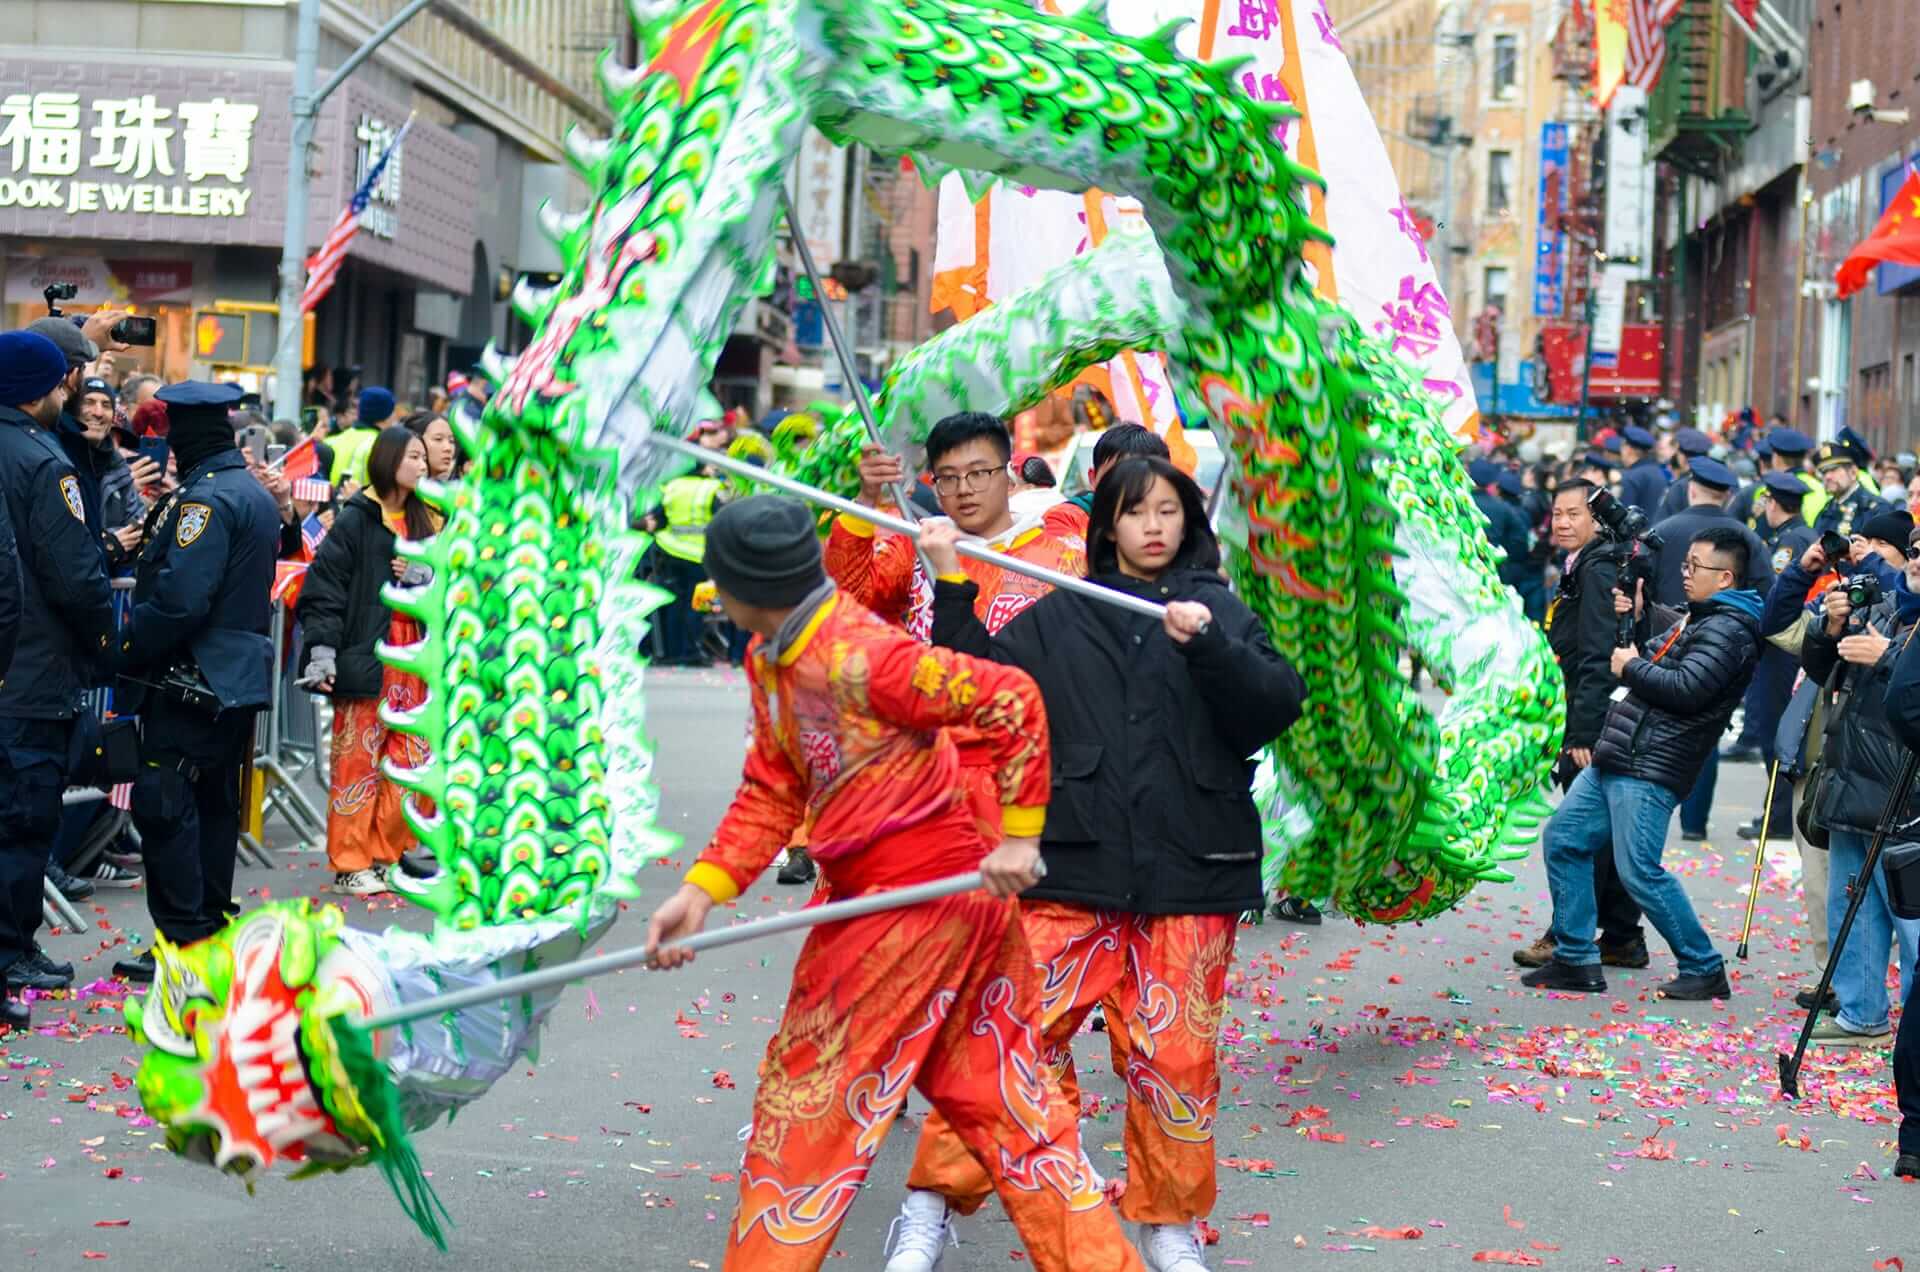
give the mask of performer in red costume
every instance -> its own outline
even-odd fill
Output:
[[[814,854],[835,896],[846,897],[980,868],[990,889],[813,929],[800,953],[785,1014],[764,1060],[723,1266],[753,1272],[819,1269],[889,1127],[915,1086],[940,1110],[986,1173],[1040,1270],[1141,1269],[1078,1142],[1076,1113],[1040,1061],[1033,965],[1010,898],[1035,882],[1050,770],[1045,713],[1031,678],[1017,670],[920,645],[860,606],[826,579],[809,513],[795,501],[759,495],[724,507],[708,527],[706,563],[728,617],[757,636],[749,647],[753,733],[740,788],[711,843],[649,924],[648,944],[670,968],[692,957],[672,945],[701,929],[713,904],[729,901],[762,872],[797,827],[808,825]],[[991,754],[1007,837],[991,853],[965,803],[951,727],[967,728]]]

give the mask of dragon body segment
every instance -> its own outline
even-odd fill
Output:
[[[427,635],[383,656],[428,682],[426,701],[389,721],[429,745],[427,765],[389,774],[414,793],[407,813],[443,870],[407,893],[435,914],[433,934],[352,932],[333,909],[272,905],[186,950],[160,944],[154,989],[127,1012],[142,1045],[141,1092],[176,1148],[244,1173],[286,1158],[330,1167],[364,1160],[483,1092],[534,1041],[553,994],[466,1012],[386,1038],[379,1061],[398,1108],[373,1108],[323,1023],[574,956],[608,927],[640,866],[674,843],[658,831],[640,684],[645,616],[663,595],[632,580],[646,537],[626,531],[627,512],[667,475],[649,433],[683,434],[739,307],[770,282],[780,185],[807,123],[890,152],[1026,183],[1126,190],[1142,201],[1157,243],[1121,238],[1062,269],[1052,286],[1000,304],[904,359],[880,400],[890,442],[917,436],[949,409],[1014,410],[1118,347],[1164,348],[1182,401],[1205,417],[1228,453],[1235,583],[1310,684],[1309,715],[1271,749],[1265,776],[1274,877],[1382,921],[1433,914],[1498,869],[1539,809],[1535,792],[1559,736],[1559,707],[1542,642],[1503,595],[1435,407],[1387,347],[1313,292],[1302,251],[1318,237],[1301,197],[1312,180],[1272,138],[1287,109],[1245,99],[1223,68],[1183,60],[1168,29],[1138,40],[1111,34],[1093,10],[1065,18],[994,0],[635,0],[642,65],[601,67],[614,135],[568,145],[592,204],[544,218],[568,264],[557,286],[514,297],[537,337],[517,359],[488,358],[496,390],[482,416],[455,425],[476,466],[463,480],[422,492],[446,519],[437,537],[401,550],[432,569],[429,585],[387,594]],[[843,484],[859,437],[844,414],[793,464]],[[1437,716],[1404,686],[1396,661],[1415,647],[1455,696]]]

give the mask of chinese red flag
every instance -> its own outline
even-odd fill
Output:
[[[1759,0],[1732,0],[1733,7],[1750,28],[1757,25],[1757,11]]]
[[[1848,297],[1865,286],[1872,268],[1883,262],[1920,266],[1920,171],[1911,170],[1872,233],[1850,251],[1836,274],[1839,298]]]

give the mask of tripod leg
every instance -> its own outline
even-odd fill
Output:
[[[1768,836],[1780,762],[1776,759],[1770,768],[1759,838],[1754,851],[1749,893],[1741,936],[1736,952],[1738,959],[1747,961],[1750,936]]]

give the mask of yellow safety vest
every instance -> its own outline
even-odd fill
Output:
[[[699,563],[704,557],[706,527],[713,517],[715,501],[725,484],[716,478],[685,476],[668,481],[662,491],[662,505],[667,524],[655,537],[660,549],[679,559]]]
[[[326,438],[326,443],[333,451],[333,463],[329,476],[330,482],[337,486],[349,477],[363,487],[368,484],[367,463],[372,445],[378,438],[380,429],[356,427]]]

